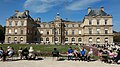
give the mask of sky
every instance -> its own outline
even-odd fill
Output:
[[[111,15],[113,16],[113,30],[120,32],[120,21],[119,23],[120,19],[120,0],[0,0],[0,24],[4,26],[5,26],[6,22],[6,18],[8,18],[14,14],[15,12],[15,10],[20,10],[18,11],[22,12],[26,10],[29,10],[30,12],[31,17],[34,18],[40,17],[42,22],[48,22],[54,20],[54,16],[55,17],[57,13],[60,13],[61,18],[66,19],[64,18],[68,18],[68,20],[75,21],[82,21],[85,15],[87,15],[87,8],[90,7],[93,9],[98,9],[102,6],[104,7],[105,11],[106,12]]]

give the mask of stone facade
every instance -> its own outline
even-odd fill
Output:
[[[68,19],[64,20],[60,17],[59,13],[57,13],[57,15],[54,19],[53,21],[49,22],[41,22],[40,18],[34,19],[29,15],[29,11],[27,10],[23,12],[20,12],[16,10],[14,15],[7,19],[6,22],[6,28],[5,39],[5,43],[42,43],[57,44],[59,43],[64,44],[68,43],[81,44],[105,44],[109,43],[109,44],[113,43],[113,39],[112,20],[112,16],[108,14],[104,11],[104,7],[102,7],[99,9],[91,9],[89,6],[88,10],[88,14],[84,17],[83,21],[79,22],[69,21]]]

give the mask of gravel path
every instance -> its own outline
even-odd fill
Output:
[[[120,67],[120,64],[110,64],[104,63],[100,61],[89,62],[83,61],[66,61],[68,60],[62,61],[56,61],[51,58],[46,58],[43,60],[35,60],[37,61],[31,60],[26,60],[12,61],[6,61],[4,62],[0,61],[0,67]]]

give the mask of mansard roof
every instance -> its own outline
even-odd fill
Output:
[[[104,11],[100,9],[94,9],[90,11],[88,15],[89,16],[111,16],[108,14]]]
[[[16,11],[14,15],[9,18],[10,19],[22,18],[26,18],[31,19],[33,20],[31,16],[29,15],[29,11],[25,10],[27,11],[23,12]]]

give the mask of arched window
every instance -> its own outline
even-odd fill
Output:
[[[80,38],[78,38],[78,42],[81,42],[83,40]]]
[[[99,36],[96,40],[97,43],[100,43],[100,39]]]
[[[8,37],[8,44],[11,40],[11,37]]]
[[[68,40],[68,38],[65,38],[65,42],[69,41]]]
[[[89,20],[89,25],[92,25],[92,20]]]
[[[49,41],[49,38],[47,36],[46,41]]]
[[[92,37],[89,38],[89,43],[92,43]]]
[[[20,37],[20,41],[23,41],[23,37]]]
[[[14,41],[17,41],[17,37],[14,37]]]
[[[75,38],[72,38],[72,42],[76,41],[75,40]]]
[[[58,38],[56,36],[55,41],[58,41]]]

